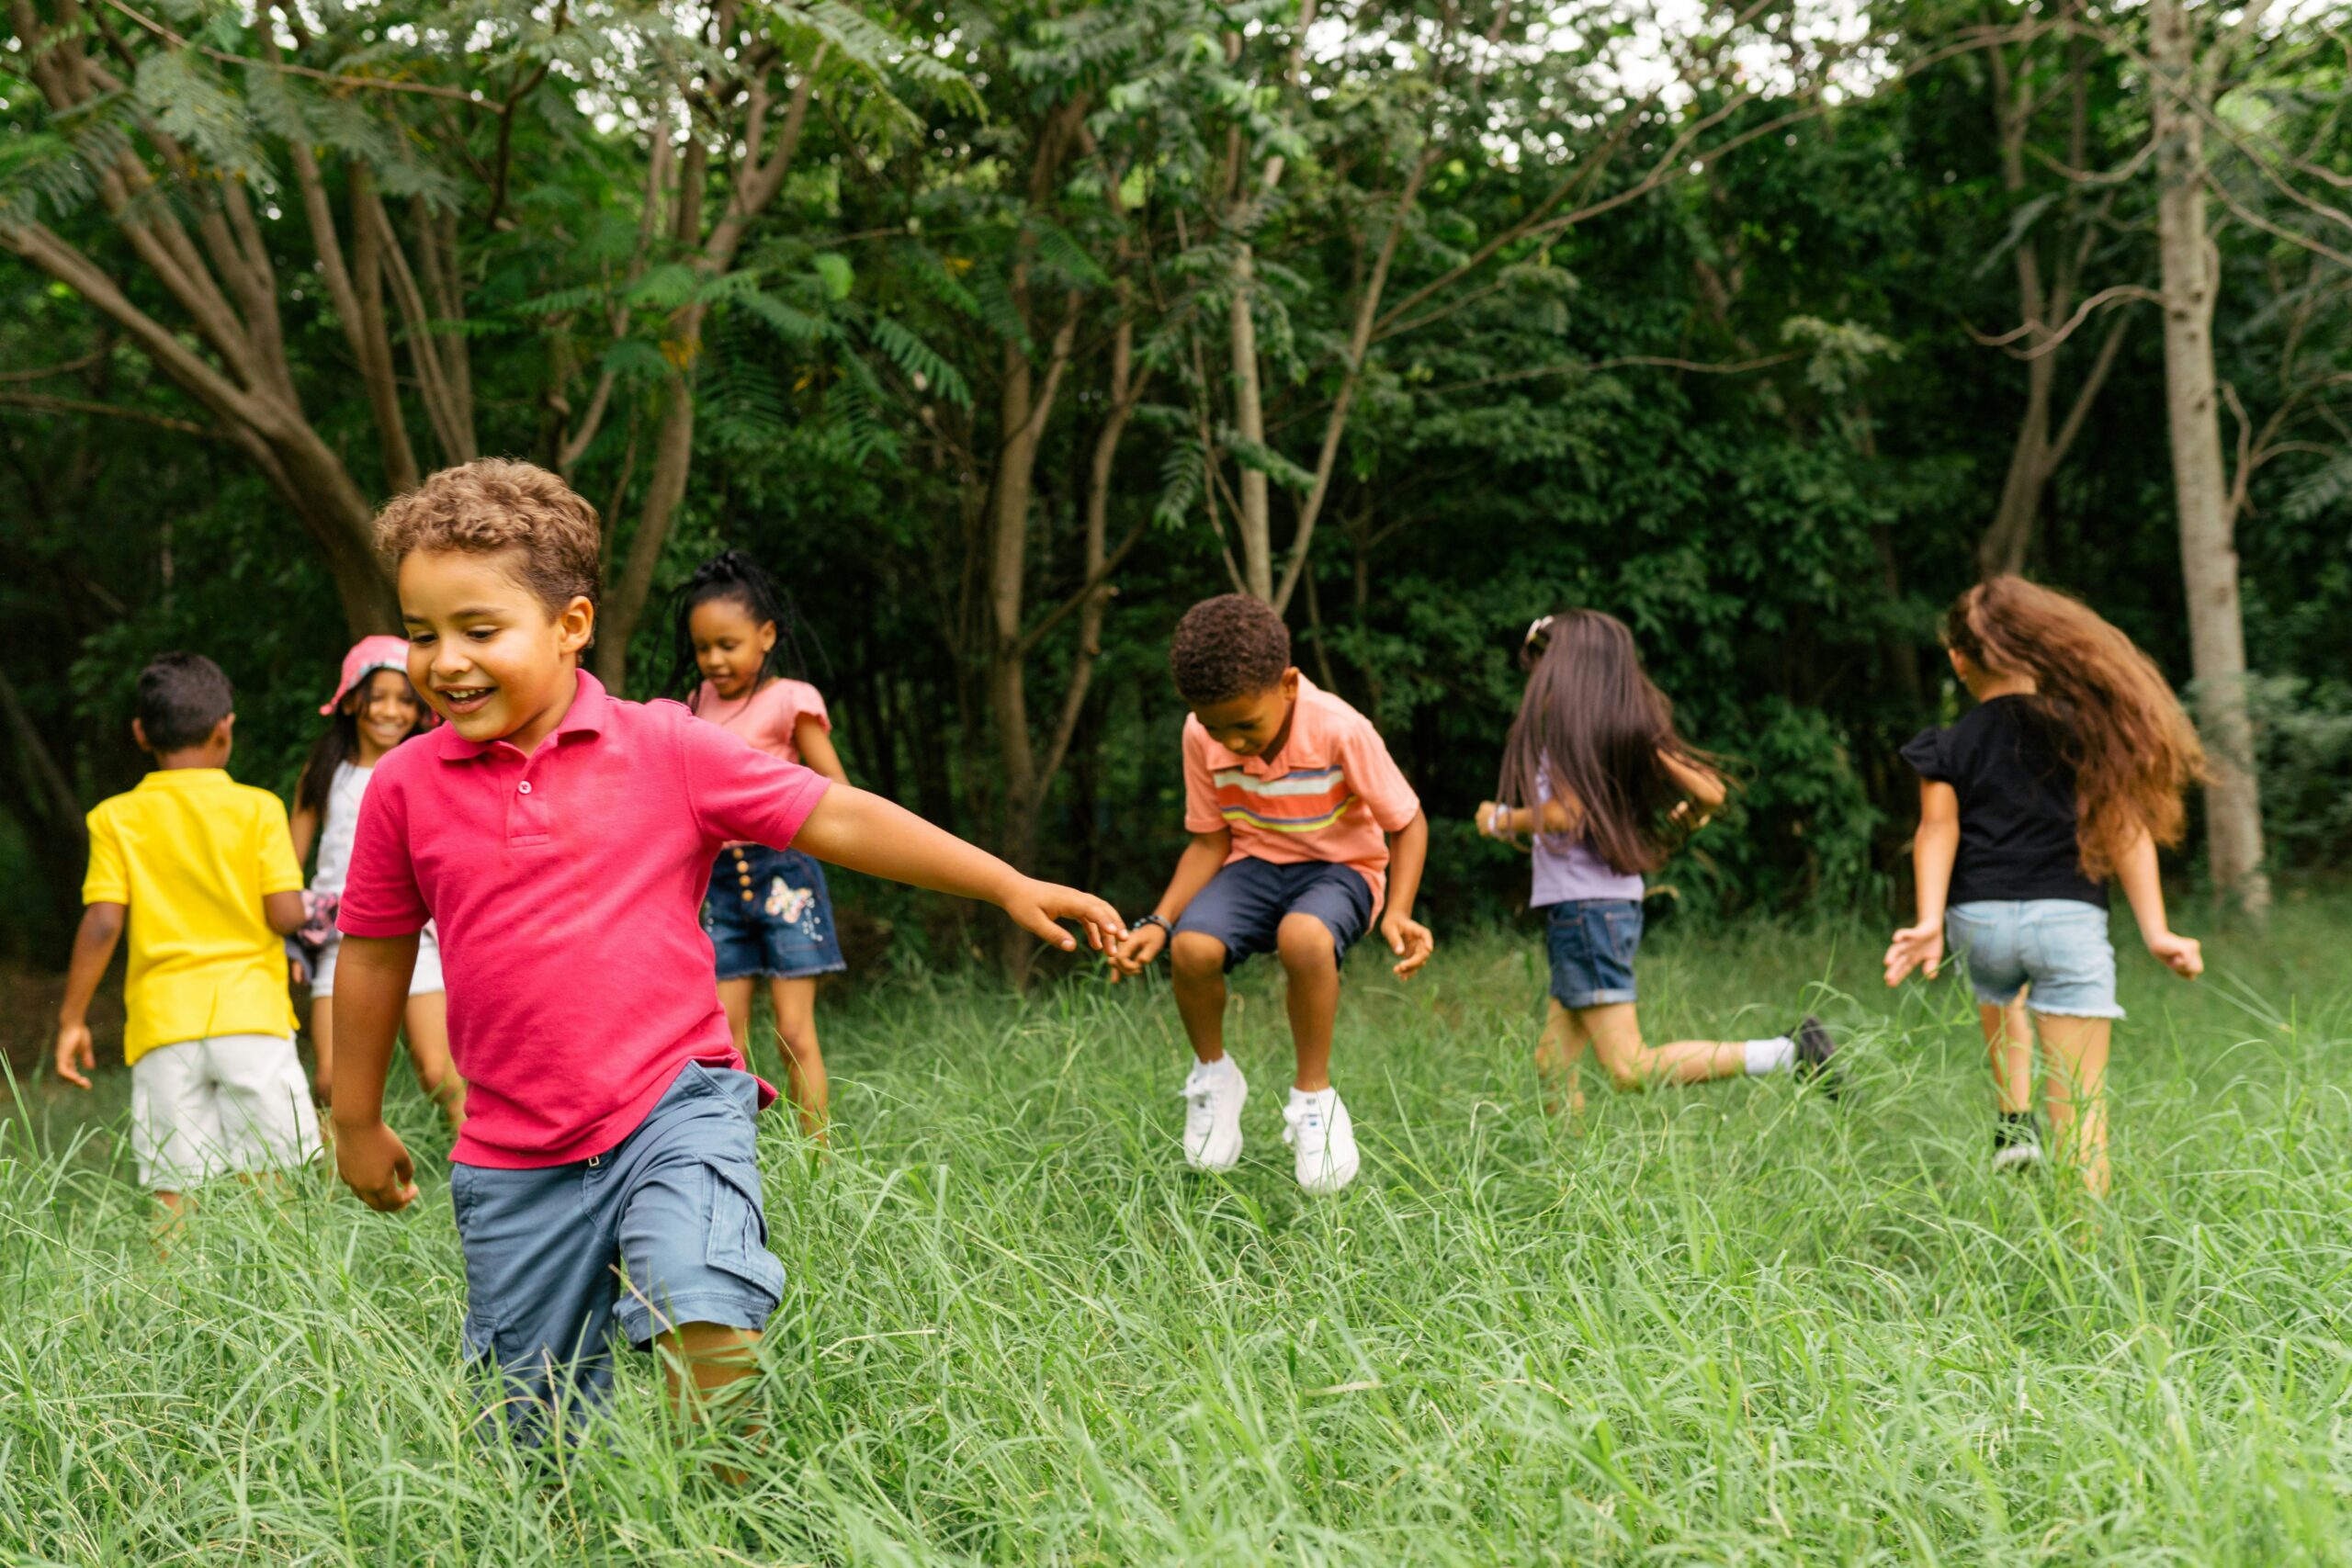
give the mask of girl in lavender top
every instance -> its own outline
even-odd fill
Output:
[[[1480,803],[1476,821],[1482,835],[1532,841],[1532,907],[1545,911],[1551,977],[1547,1019],[1536,1057],[1552,1109],[1582,1110],[1577,1072],[1589,1044],[1619,1090],[1787,1070],[1820,1078],[1837,1047],[1825,1026],[1809,1015],[1786,1034],[1746,1042],[1686,1041],[1653,1047],[1645,1043],[1638,1025],[1634,963],[1643,931],[1643,874],[1662,865],[1673,848],[1726,797],[1723,777],[1675,728],[1671,704],[1643,671],[1628,627],[1600,611],[1571,610],[1540,619],[1529,629],[1520,660],[1530,680],[1509,738],[1496,800]]]

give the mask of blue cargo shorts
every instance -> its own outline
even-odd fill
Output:
[[[758,1330],[780,1303],[785,1269],[768,1250],[753,1134],[759,1082],[749,1073],[689,1063],[637,1129],[611,1150],[582,1161],[527,1170],[453,1164],[450,1191],[469,1281],[464,1341],[469,1361],[498,1371],[508,1421],[521,1436],[539,1436],[550,1406],[582,1410],[603,1404],[613,1382],[611,1339],[616,1323],[633,1348],[645,1350],[659,1333],[693,1321]]]

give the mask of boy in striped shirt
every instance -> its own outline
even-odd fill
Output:
[[[1224,1050],[1225,972],[1253,953],[1274,952],[1284,967],[1297,1072],[1283,1118],[1302,1188],[1334,1193],[1353,1179],[1360,1165],[1350,1117],[1328,1073],[1341,962],[1375,917],[1402,978],[1426,963],[1434,939],[1412,916],[1429,835],[1419,800],[1370,722],[1340,698],[1317,689],[1291,665],[1288,630],[1269,605],[1237,593],[1196,604],[1179,623],[1170,651],[1176,686],[1192,711],[1182,738],[1190,843],[1154,912],[1137,922],[1113,953],[1114,973],[1136,974],[1169,949],[1177,1004],[1197,1061],[1186,1081],[1185,1158],[1194,1168],[1223,1172],[1238,1161],[1246,1081]]]

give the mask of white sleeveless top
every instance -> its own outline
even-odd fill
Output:
[[[372,775],[372,769],[362,768],[346,761],[338,764],[329,786],[319,833],[315,873],[310,885],[313,892],[340,894],[346,879],[361,802]]]

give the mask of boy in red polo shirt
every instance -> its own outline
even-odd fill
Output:
[[[1197,1060],[1183,1088],[1188,1106],[1183,1151],[1194,1169],[1228,1170],[1239,1158],[1246,1082],[1222,1046],[1227,970],[1253,953],[1276,952],[1284,969],[1297,1072],[1283,1115],[1298,1182],[1310,1192],[1335,1192],[1352,1180],[1360,1165],[1350,1116],[1328,1076],[1341,962],[1387,899],[1379,930],[1396,957],[1394,973],[1407,978],[1425,964],[1434,941],[1412,915],[1429,836],[1419,801],[1371,723],[1340,698],[1315,688],[1291,663],[1288,630],[1271,606],[1235,593],[1196,604],[1179,623],[1170,649],[1175,685],[1191,710],[1182,737],[1189,845],[1154,912],[1137,922],[1112,955],[1115,973],[1136,974],[1169,948],[1177,1005]]]
[[[443,471],[388,506],[376,525],[379,547],[396,570],[412,682],[448,724],[383,760],[363,804],[337,923],[345,937],[334,1004],[335,1152],[342,1178],[373,1208],[396,1211],[416,1196],[409,1155],[381,1119],[382,1086],[423,926],[438,922],[453,1061],[469,1084],[469,1116],[452,1156],[451,1195],[468,1273],[467,1354],[502,1371],[517,1430],[535,1436],[567,1395],[597,1404],[611,1385],[608,1337],[616,1322],[637,1349],[661,1345],[673,1398],[690,1408],[754,1371],[752,1348],[782,1294],[783,1267],[766,1248],[752,1118],[775,1094],[745,1069],[711,979],[713,957],[697,919],[712,855],[728,840],[795,848],[856,870],[999,904],[1022,925],[1068,951],[1077,944],[1057,921],[1078,919],[1097,949],[1125,934],[1109,905],[1078,891],[1036,881],[889,803],[754,749],[675,704],[619,701],[577,664],[594,629],[600,532],[595,511],[555,476],[526,463],[486,459]]]

